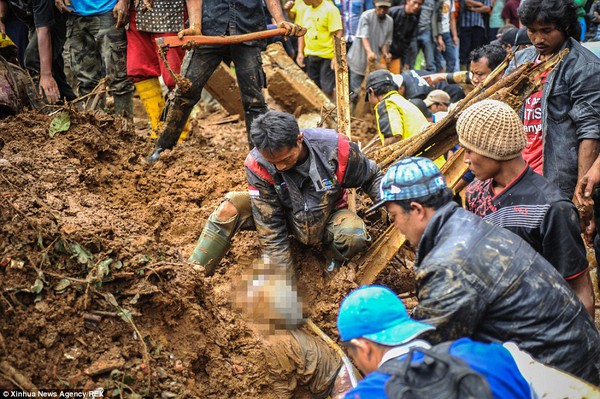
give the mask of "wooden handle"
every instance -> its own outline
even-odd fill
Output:
[[[254,32],[240,35],[224,36],[208,36],[204,35],[194,36],[184,36],[181,40],[176,36],[163,37],[155,39],[159,47],[195,47],[203,45],[224,45],[237,44],[249,41],[258,40],[284,35],[286,32],[286,28],[278,28],[269,30]]]

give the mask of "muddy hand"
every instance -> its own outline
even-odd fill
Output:
[[[286,35],[289,36],[303,36],[306,32],[306,28],[303,27],[299,25],[287,21],[283,21],[278,24],[278,28],[282,28],[286,29]]]
[[[60,98],[60,93],[56,82],[52,76],[46,76],[42,75],[40,78],[39,85],[40,95],[45,95],[46,99],[48,103],[53,104],[57,102]]]
[[[71,7],[71,3],[70,0],[55,0],[55,5],[58,10],[62,13],[72,13],[72,10],[68,7]]]
[[[201,24],[194,24],[189,28],[187,28],[177,33],[178,38],[181,39],[185,36],[198,36],[202,35],[202,33]]]
[[[128,8],[128,1],[124,0],[119,0],[113,9],[113,15],[116,20],[116,28],[121,28],[125,26],[128,22],[129,13]]]

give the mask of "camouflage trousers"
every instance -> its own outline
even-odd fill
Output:
[[[77,91],[79,96],[90,93],[104,76],[108,77],[110,94],[121,95],[134,92],[134,86],[127,74],[127,42],[125,28],[116,29],[116,20],[111,11],[101,15],[87,16],[70,15],[67,24],[67,35],[70,47],[70,66],[77,82]]]

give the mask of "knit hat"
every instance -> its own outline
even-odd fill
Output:
[[[513,159],[518,156],[526,146],[527,140],[524,126],[516,112],[505,103],[495,100],[483,100],[468,107],[459,117],[456,126],[460,145],[476,153],[492,159],[500,161]]]

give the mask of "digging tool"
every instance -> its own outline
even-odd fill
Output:
[[[195,48],[204,45],[228,45],[270,38],[278,36],[284,36],[287,31],[285,28],[278,28],[276,29],[261,31],[238,35],[224,36],[207,36],[203,35],[193,36],[184,36],[181,40],[177,36],[161,37],[156,39],[157,46],[160,48],[177,47],[182,47],[187,50]]]

